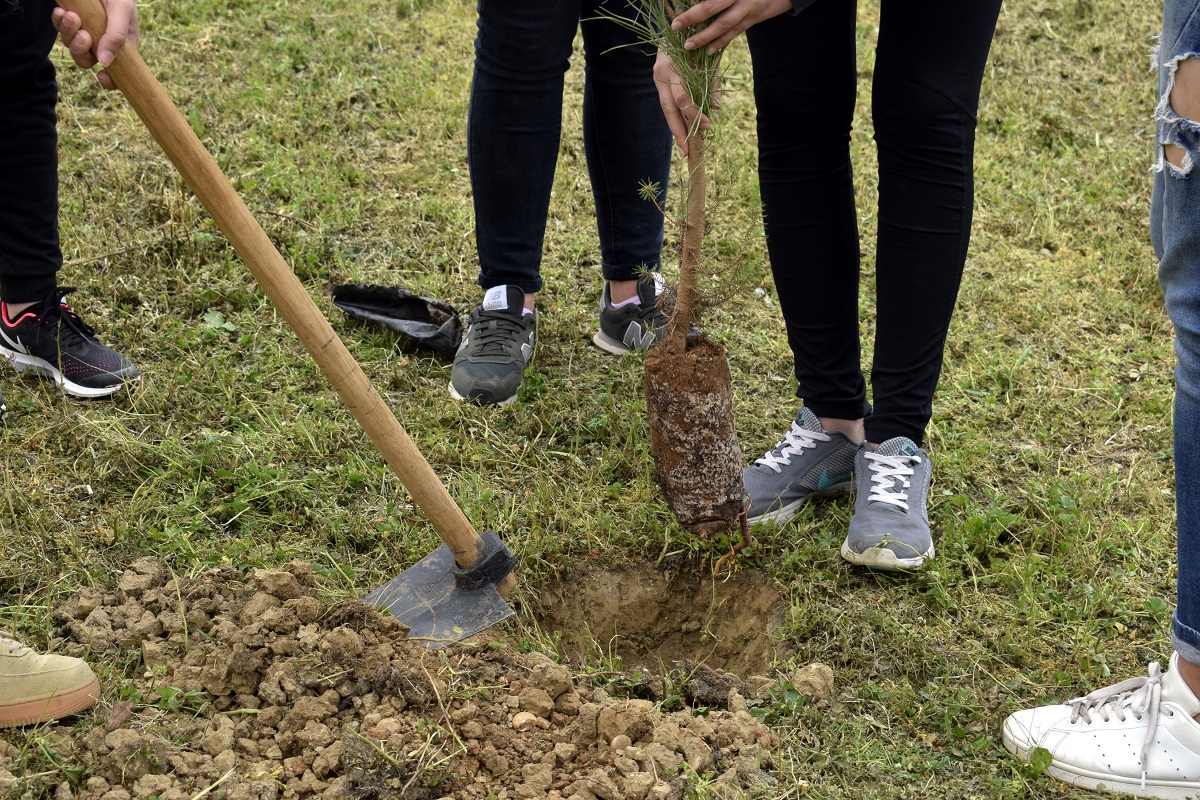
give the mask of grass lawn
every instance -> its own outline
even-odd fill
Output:
[[[781,530],[761,529],[735,565],[763,572],[791,606],[783,633],[795,665],[821,660],[835,670],[836,698],[775,708],[771,720],[787,743],[790,797],[1087,798],[1013,761],[999,744],[1002,718],[1029,704],[1066,699],[1137,674],[1168,655],[1175,580],[1171,419],[1173,353],[1148,234],[1154,78],[1147,70],[1159,6],[1122,0],[1015,0],[1003,8],[985,79],[978,131],[974,234],[928,440],[935,466],[931,513],[939,556],[923,574],[904,578],[852,568],[838,556],[851,506],[844,501],[814,505]],[[591,346],[600,289],[599,255],[581,137],[582,58],[569,71],[560,159],[547,232],[538,352],[517,404],[481,409],[452,401],[446,389],[450,366],[425,352],[398,350],[392,335],[348,322],[327,298],[332,283],[400,284],[468,311],[480,298],[464,135],[474,38],[474,2],[163,0],[142,3],[143,55],[478,530],[499,530],[522,560],[517,602],[532,606],[541,588],[582,568],[687,557],[703,565],[726,551],[677,526],[652,480],[640,357],[614,358]],[[0,370],[10,414],[0,433],[0,622],[41,648],[57,636],[47,612],[79,587],[110,585],[134,559],[155,554],[184,576],[221,564],[264,567],[309,560],[328,599],[354,596],[402,571],[436,546],[437,536],[124,101],[75,70],[60,47],[63,283],[81,288],[71,301],[145,376],[127,396],[92,403],[66,399],[45,382]],[[731,47],[710,172],[709,286],[726,297],[704,324],[729,349],[741,446],[748,459],[772,447],[797,409],[792,368],[762,239],[748,54],[741,39]],[[874,171],[868,100],[879,2],[860,3],[860,121],[854,135],[864,253],[861,304],[867,359],[873,327]],[[138,666],[94,657],[108,699],[119,697]],[[533,643],[554,641],[525,614],[510,628]],[[18,730],[2,738],[27,749],[37,734]],[[49,755],[46,770],[62,769],[70,754]]]

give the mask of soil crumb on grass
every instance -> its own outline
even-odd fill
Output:
[[[686,706],[669,712],[651,700],[615,696],[544,654],[518,652],[495,631],[439,652],[407,639],[402,623],[357,601],[330,607],[317,597],[311,567],[298,561],[281,570],[216,569],[191,579],[177,579],[153,557],[134,562],[112,590],[83,589],[56,610],[53,618],[66,634],[58,650],[124,667],[129,681],[118,691],[111,687],[89,717],[42,729],[67,768],[47,770],[34,753],[0,740],[0,793],[98,800],[186,800],[203,795],[238,800],[286,798],[547,798],[666,800],[690,795],[701,780],[715,796],[742,797],[775,787],[779,739],[749,712],[750,683],[713,667],[692,664],[694,695],[705,714]],[[754,683],[760,693],[769,682],[762,677]]]

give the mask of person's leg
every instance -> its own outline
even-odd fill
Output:
[[[795,365],[799,397],[820,419],[856,421],[868,413],[865,384],[861,370],[858,318],[859,244],[850,153],[850,138],[857,82],[855,55],[856,10],[853,2],[817,2],[797,15],[782,15],[754,26],[746,34],[753,62],[754,90],[758,113],[759,175],[766,237],[771,265]]]
[[[23,311],[26,304],[42,300],[55,288],[57,274],[62,265],[58,231],[58,168],[55,106],[58,90],[49,53],[56,36],[50,17],[54,4],[51,0],[22,0],[17,9],[5,15],[0,26],[0,136],[0,300]]]
[[[1161,101],[1157,109],[1159,152],[1156,167],[1151,234],[1160,259],[1159,274],[1168,312],[1175,329],[1175,351],[1177,356],[1174,431],[1178,557],[1178,602],[1173,625],[1172,644],[1185,662],[1181,669],[1194,690],[1200,690],[1200,594],[1200,223],[1200,171],[1196,171],[1200,161],[1200,3],[1167,2],[1159,48],[1159,81]]]
[[[1075,785],[1136,793],[1148,797],[1190,797],[1200,793],[1200,496],[1200,225],[1200,183],[1195,172],[1200,153],[1200,0],[1166,0],[1158,56],[1160,102],[1157,110],[1156,171],[1151,210],[1151,237],[1160,261],[1159,276],[1176,334],[1175,470],[1178,537],[1178,600],[1171,637],[1175,652],[1165,675],[1157,662],[1149,664],[1149,675],[1104,688],[1063,705],[1027,709],[1010,715],[1004,723],[1004,744],[1009,751],[1028,759],[1035,747],[1045,747],[1053,757],[1047,773]],[[1109,754],[1102,762],[1095,759],[1097,751]]]
[[[480,262],[479,284],[486,290],[501,285],[516,285],[529,295],[541,290],[540,266],[550,195],[560,143],[563,85],[579,20],[579,0],[479,0],[475,68],[471,89],[467,135],[468,159],[476,220],[476,239]]]
[[[660,270],[664,223],[660,205],[641,196],[642,184],[655,184],[667,191],[671,156],[671,137],[662,112],[653,76],[655,49],[638,42],[636,34],[623,25],[601,16],[609,7],[599,0],[584,0],[581,13],[586,67],[583,114],[584,146],[595,205],[601,252],[601,270],[606,282],[600,302],[600,329],[592,341],[608,352],[627,353],[650,346],[665,329],[666,318],[657,306],[658,284],[649,274]],[[631,6],[615,13],[634,14]]]
[[[848,492],[855,450],[863,435],[862,419],[869,411],[861,368],[858,318],[859,244],[850,153],[850,138],[857,82],[855,53],[856,15],[855,3],[829,0],[815,3],[796,16],[785,15],[757,24],[746,33],[752,57],[758,115],[759,177],[767,244],[803,406],[779,443],[744,471],[749,521],[785,522],[813,497]]]
[[[476,240],[480,263],[479,283],[485,290],[483,303],[473,311],[452,367],[449,391],[454,398],[489,405],[514,401],[537,340],[534,294],[542,288],[540,265],[551,190],[559,148],[564,80],[579,19],[579,0],[479,0],[475,62],[468,121],[468,159],[476,220]]]
[[[871,382],[874,411],[866,423],[867,440],[876,444],[903,435],[921,447],[941,366],[944,344],[965,261],[973,212],[973,150],[978,100],[984,68],[1001,0],[887,0],[883,1],[872,94],[872,109],[879,160],[879,214],[876,268],[877,321]]]
[[[918,569],[935,554],[926,504],[932,472],[928,454],[921,448],[940,369],[944,344],[964,265],[972,215],[975,118],[983,72],[1001,0],[883,0],[872,94],[872,108],[879,159],[879,204],[876,267],[877,313],[872,377],[873,414],[863,424],[868,445],[859,452],[855,465],[857,497],[842,555],[853,563],[883,569]]]
[[[655,58],[654,48],[638,43],[635,34],[613,20],[598,18],[603,4],[597,0],[584,0],[582,27],[586,60],[586,74],[583,113],[584,146],[596,209],[598,231],[601,247],[603,277],[611,281],[635,281],[645,270],[657,271],[661,262],[664,220],[659,206],[641,196],[641,184],[656,184],[665,192],[668,187],[672,140],[661,109],[652,72]]]
[[[112,394],[138,375],[129,360],[97,341],[92,330],[62,300],[71,290],[57,287],[62,258],[58,233],[58,166],[55,104],[58,92],[53,66],[48,57],[56,35],[50,17],[55,4],[49,0],[20,0],[19,10],[8,13],[0,25],[0,264],[0,355],[19,371],[30,369],[49,375],[71,395],[95,398]]]

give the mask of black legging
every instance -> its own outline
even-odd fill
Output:
[[[58,174],[56,113],[57,88],[54,68],[48,56],[56,34],[51,22],[53,0],[0,0],[0,199],[0,299],[16,303],[42,299],[53,290],[62,261],[58,233]]]
[[[872,109],[879,164],[878,240],[876,253],[877,327],[871,376],[874,410],[868,402],[861,368],[858,317],[859,243],[849,147],[856,91],[856,6],[846,0],[818,0],[798,15],[783,15],[748,30],[758,114],[760,183],[768,248],[799,385],[798,395],[817,416],[844,419],[865,418],[867,439],[875,443],[901,435],[922,443],[941,366],[945,340],[964,265],[972,217],[974,132],[981,80],[1001,0],[884,0],[873,76]]]

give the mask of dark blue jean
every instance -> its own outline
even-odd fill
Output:
[[[552,185],[559,153],[564,81],[577,28],[582,28],[586,66],[583,116],[584,146],[596,210],[603,278],[614,280],[636,279],[641,270],[659,268],[663,236],[663,216],[656,205],[640,196],[640,184],[652,181],[667,189],[672,142],[659,104],[653,76],[654,49],[636,43],[633,34],[614,21],[596,18],[602,6],[613,13],[631,13],[623,0],[479,0],[475,64],[468,123],[468,157],[475,212],[481,287],[514,284],[531,293],[542,289],[540,267]]]
[[[53,66],[48,56],[56,35],[51,22],[52,0],[0,0],[0,299],[16,303],[43,299],[55,286],[62,260],[58,232],[58,179],[56,105],[58,91]]]
[[[1170,96],[1178,64],[1184,59],[1200,57],[1200,0],[1167,0],[1164,5],[1163,27],[1156,56],[1160,102],[1157,108],[1156,168],[1151,207],[1151,238],[1160,260],[1159,275],[1169,316],[1175,328],[1176,380],[1174,415],[1174,449],[1178,554],[1178,601],[1173,624],[1173,646],[1186,661],[1200,665],[1200,168],[1200,121],[1181,117],[1171,106]],[[1182,170],[1164,161],[1162,148],[1169,143],[1183,148],[1185,155]]]
[[[858,308],[860,248],[850,152],[850,136],[856,101],[856,3],[843,0],[817,0],[796,15],[781,15],[748,30],[758,112],[759,174],[769,255],[795,364],[800,396],[816,415],[850,420],[864,417],[869,442],[905,435],[920,444],[932,412],[932,398],[941,369],[944,345],[966,257],[973,210],[973,149],[979,91],[1001,0],[883,0],[871,97],[879,166],[878,238],[876,252],[877,323],[871,376],[874,411],[868,403],[861,365]]]

